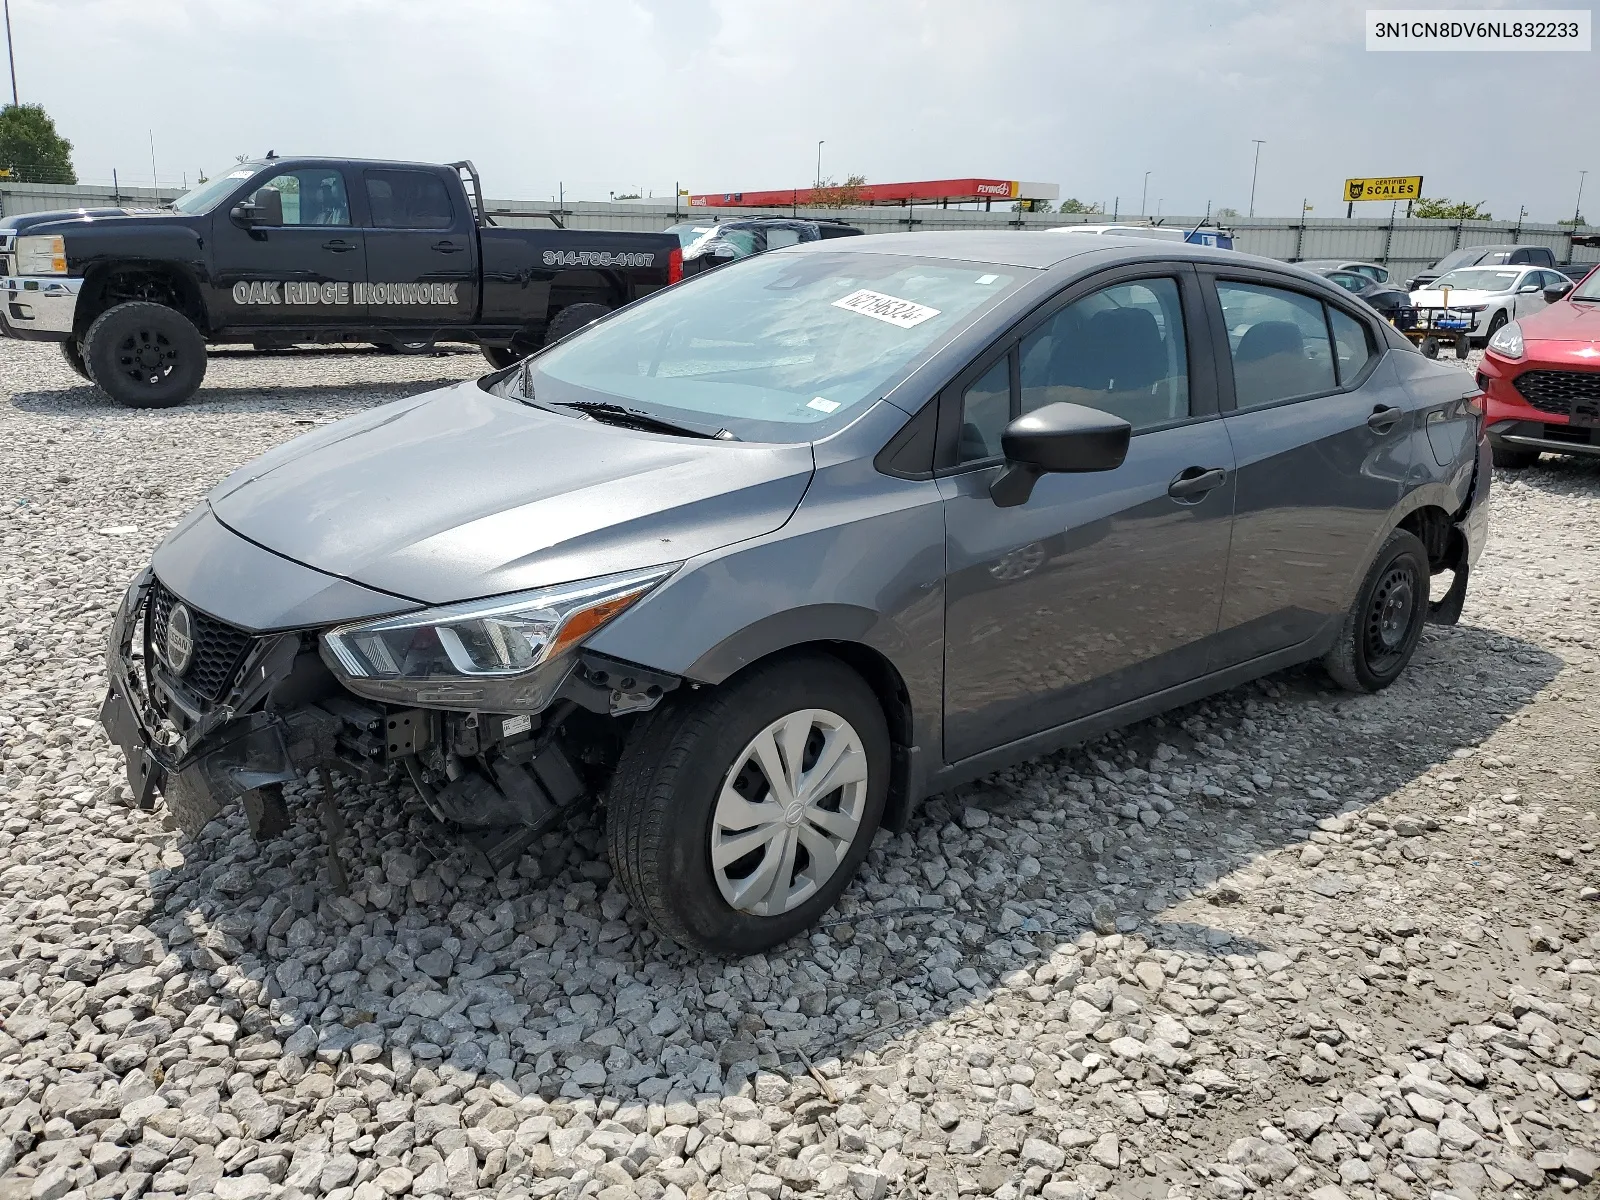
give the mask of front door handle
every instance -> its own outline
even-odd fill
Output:
[[[1399,407],[1387,406],[1377,406],[1365,421],[1368,427],[1379,433],[1385,433],[1392,429],[1402,416],[1402,411]]]
[[[342,253],[352,251],[358,248],[355,244],[343,239],[336,238],[323,243],[322,246],[325,250],[336,253]]]
[[[455,253],[463,251],[464,247],[451,241],[443,240],[433,244],[432,249],[437,252],[444,253]]]
[[[1173,499],[1182,501],[1197,500],[1225,482],[1227,472],[1222,468],[1204,468],[1196,466],[1185,469],[1169,484],[1168,495]]]

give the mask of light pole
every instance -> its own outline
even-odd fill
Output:
[[[1141,207],[1140,216],[1145,216],[1147,212],[1146,206],[1148,186],[1148,178],[1152,171],[1145,171],[1141,195]]]
[[[12,92],[12,106],[16,107],[19,103],[14,58],[14,52],[9,11],[9,0],[4,0],[4,15]]]
[[[820,166],[822,154],[822,148],[824,144],[824,140],[819,140],[818,143],[816,175],[814,185],[814,187],[820,189]]]
[[[1581,198],[1587,170],[1580,170],[1580,180],[1574,214],[1574,229],[1575,231],[1581,218]]]
[[[1253,217],[1253,211],[1259,162],[1260,148],[1264,143],[1264,139],[1252,139],[1255,146],[1254,165],[1253,167],[1248,216]]]

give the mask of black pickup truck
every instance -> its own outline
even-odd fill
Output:
[[[271,157],[242,165],[158,210],[101,209],[22,214],[0,222],[0,335],[58,342],[73,368],[125,406],[158,407],[184,403],[205,377],[207,342],[270,346],[322,342],[365,342],[401,348],[444,340],[474,342],[498,368],[682,276],[679,238],[669,234],[498,227],[484,211],[481,183],[470,163],[435,165],[385,161]]]

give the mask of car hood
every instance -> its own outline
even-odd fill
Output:
[[[1565,300],[1551,305],[1528,317],[1518,320],[1526,342],[1557,342],[1600,343],[1600,302]]]
[[[157,220],[181,220],[183,215],[170,210],[159,209],[107,208],[64,210],[19,214],[0,220],[0,228],[17,230],[18,236],[37,233],[65,233],[75,227],[136,219],[140,221]]]
[[[1461,307],[1477,304],[1486,304],[1506,298],[1510,293],[1460,289],[1451,289],[1449,293],[1449,307]],[[1445,295],[1442,290],[1424,289],[1411,292],[1411,300],[1414,305],[1428,307],[1442,307],[1445,303]]]
[[[213,514],[228,529],[291,560],[347,580],[430,604],[477,598],[678,561],[773,531],[789,520],[809,484],[815,463],[810,444],[771,445],[660,435],[545,411],[495,396],[471,382],[379,407],[295,440],[233,473],[207,497]]]

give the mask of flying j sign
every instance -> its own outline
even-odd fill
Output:
[[[1422,177],[1405,177],[1353,178],[1345,180],[1345,197],[1348,202],[1412,200],[1420,198]]]

